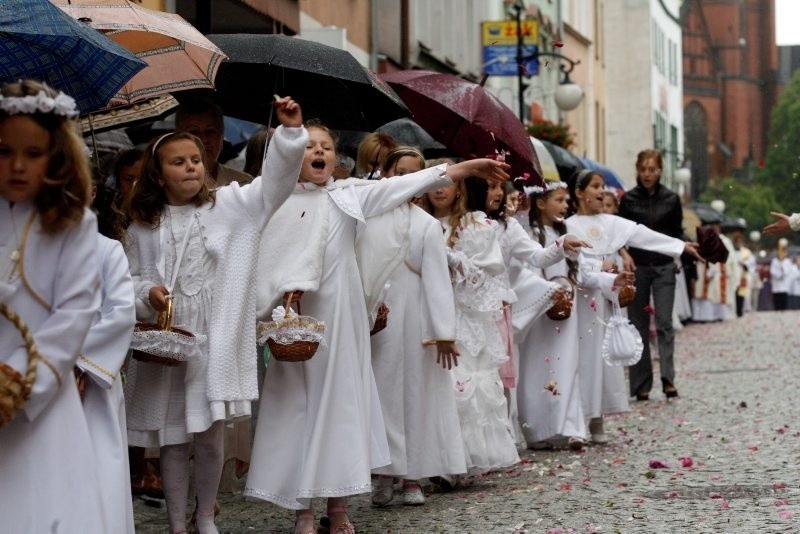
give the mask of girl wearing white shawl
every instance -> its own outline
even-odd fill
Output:
[[[286,97],[275,102],[276,113],[282,124],[276,131],[262,167],[262,175],[243,187],[236,183],[211,191],[204,171],[202,142],[188,133],[170,133],[156,140],[146,150],[142,176],[135,186],[131,203],[132,225],[128,228],[127,248],[137,301],[137,312],[141,319],[152,321],[154,312],[166,309],[166,299],[174,296],[173,325],[207,337],[207,343],[200,343],[197,356],[174,368],[132,360],[126,386],[129,443],[138,447],[161,447],[161,468],[171,531],[185,532],[190,444],[194,441],[194,461],[197,492],[197,528],[200,533],[216,533],[214,507],[223,464],[223,421],[249,416],[251,400],[258,398],[255,353],[256,304],[253,292],[261,231],[292,189],[298,175],[307,138],[298,104]]]
[[[623,218],[603,213],[604,180],[601,174],[586,170],[572,176],[569,182],[570,194],[576,207],[576,214],[567,219],[567,229],[592,246],[583,251],[582,273],[599,273],[607,270],[608,264],[622,247],[630,246],[671,256],[677,260],[684,251],[700,258],[695,245],[665,235]],[[589,429],[594,442],[604,444],[607,440],[603,428],[603,415],[629,411],[628,392],[622,367],[606,365],[600,355],[604,335],[604,325],[610,316],[611,308],[606,301],[617,297],[616,292],[607,288],[603,291],[596,289],[585,293],[576,303],[579,327],[580,374],[584,416],[590,419]]]
[[[389,465],[372,471],[379,475],[378,484],[373,488],[372,503],[378,506],[387,506],[393,497],[393,477],[403,478],[403,505],[422,505],[425,501],[418,479],[444,474],[453,475],[466,473],[465,457],[454,392],[449,371],[455,362],[455,308],[446,255],[439,222],[416,205],[406,203],[385,214],[367,219],[367,226],[356,241],[360,259],[373,258],[390,235],[398,235],[399,255],[390,254],[383,257],[398,257],[397,263],[384,271],[389,274],[383,301],[390,310],[386,328],[371,336],[372,364],[379,393],[391,460]],[[397,147],[386,156],[381,175],[388,178],[425,169],[425,159],[419,151],[410,147]]]
[[[506,180],[505,165],[491,160],[474,160],[447,167],[441,166],[405,176],[376,181],[331,179],[335,164],[335,144],[332,136],[325,126],[308,124],[309,139],[298,185],[265,230],[260,255],[258,290],[260,317],[267,317],[287,292],[303,291],[302,313],[326,322],[325,343],[310,360],[298,364],[271,360],[266,373],[245,496],[296,510],[295,532],[306,533],[315,531],[311,498],[327,497],[331,534],[344,534],[355,531],[348,519],[345,496],[371,491],[371,469],[387,465],[390,460],[370,358],[369,323],[359,270],[376,268],[369,262],[357,266],[355,248],[357,228],[368,218],[389,211],[423,191],[475,174]],[[376,276],[362,272],[363,279],[374,280]]]

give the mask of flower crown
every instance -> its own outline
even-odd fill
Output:
[[[73,98],[60,91],[55,97],[50,97],[42,89],[35,95],[30,95],[21,97],[15,96],[4,96],[0,93],[0,109],[9,115],[41,113],[51,113],[66,117],[73,118],[78,116],[78,112],[76,102]]]
[[[561,189],[569,189],[566,183],[562,181],[545,181],[545,187],[539,186],[538,185],[532,186],[524,186],[523,189],[525,194],[529,196],[532,195],[537,195],[556,190]]]

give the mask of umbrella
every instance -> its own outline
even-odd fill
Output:
[[[32,0],[23,3],[3,2],[0,6],[0,81],[10,81],[22,78],[34,78],[68,94],[76,100],[82,114],[104,107],[122,85],[136,73],[145,67],[145,63],[120,46],[84,24],[77,22],[46,0]]]
[[[615,188],[623,192],[625,191],[625,188],[617,174],[609,168],[591,159],[583,157],[579,157],[579,159],[585,168],[598,172],[602,175],[606,186]]]
[[[578,157],[566,149],[562,147],[545,140],[541,141],[553,158],[561,180],[566,182],[573,174],[586,168]]]
[[[689,203],[686,208],[691,210],[696,214],[703,224],[716,224],[724,222],[721,214],[709,206],[711,205],[700,203]]]
[[[195,89],[213,89],[213,81],[220,63],[225,56],[216,46],[179,15],[150,10],[127,0],[105,0],[101,3],[96,0],[51,0],[59,7],[74,18],[87,23],[146,62],[148,66],[127,82],[112,100],[111,106],[130,104],[182,90]]]
[[[118,106],[104,109],[86,116],[81,121],[81,127],[84,133],[91,131],[97,133],[117,128],[123,125],[128,127],[161,117],[179,104],[172,96],[166,95],[148,99],[144,101],[124,106]]]
[[[230,58],[220,66],[216,82],[220,105],[227,115],[266,125],[271,119],[272,94],[291,96],[302,105],[304,118],[319,118],[330,128],[370,131],[389,121],[411,115],[398,96],[368,69],[360,64],[349,52],[314,42],[282,35],[264,34],[221,34],[207,36]]]
[[[452,155],[452,151],[437,141],[420,126],[409,118],[401,118],[378,127],[376,130],[390,135],[399,145],[416,147],[421,150],[425,158],[437,158]],[[346,154],[355,157],[359,145],[368,132],[363,131],[341,130],[338,134],[337,149]]]
[[[530,137],[532,143],[541,167],[544,180],[557,182],[560,180],[560,176],[554,160],[545,146],[542,142],[534,137]]]
[[[509,151],[507,161],[511,166],[512,177],[528,175],[531,184],[542,184],[542,172],[528,134],[522,124],[510,109],[481,85],[450,74],[421,70],[405,70],[380,75],[397,93],[414,114],[414,120],[434,138],[464,158],[492,155],[501,150]]]

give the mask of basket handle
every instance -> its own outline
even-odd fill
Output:
[[[166,299],[166,309],[158,313],[157,322],[161,329],[165,331],[172,331],[173,325],[173,295],[167,295],[165,301]]]
[[[28,364],[24,379],[26,391],[24,393],[24,399],[28,399],[36,379],[37,371],[37,367],[36,363],[40,360],[50,367],[57,379],[59,386],[61,385],[61,378],[51,363],[44,359],[38,351],[32,334],[29,328],[24,322],[21,317],[4,304],[0,304],[0,313],[9,320],[20,333],[28,354]]]
[[[286,293],[285,312],[285,318],[288,318],[291,307],[292,300],[295,293],[295,291],[291,291]],[[298,298],[297,303],[297,314],[301,316],[300,305],[300,301]]]

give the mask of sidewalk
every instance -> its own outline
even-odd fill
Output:
[[[688,326],[677,334],[677,386],[682,397],[667,403],[660,391],[653,391],[649,402],[633,403],[631,413],[606,420],[609,446],[588,448],[584,453],[525,451],[520,465],[482,478],[471,486],[448,493],[431,493],[424,508],[408,508],[396,503],[386,509],[371,508],[368,495],[351,498],[351,518],[360,533],[561,533],[786,532],[800,532],[800,487],[798,483],[800,456],[800,330],[800,312],[758,312],[722,323]],[[293,512],[270,505],[245,502],[240,495],[222,495],[218,528],[225,533],[290,533],[293,525]],[[137,533],[167,532],[166,512],[135,502]],[[325,511],[322,499],[317,504],[318,511]]]

